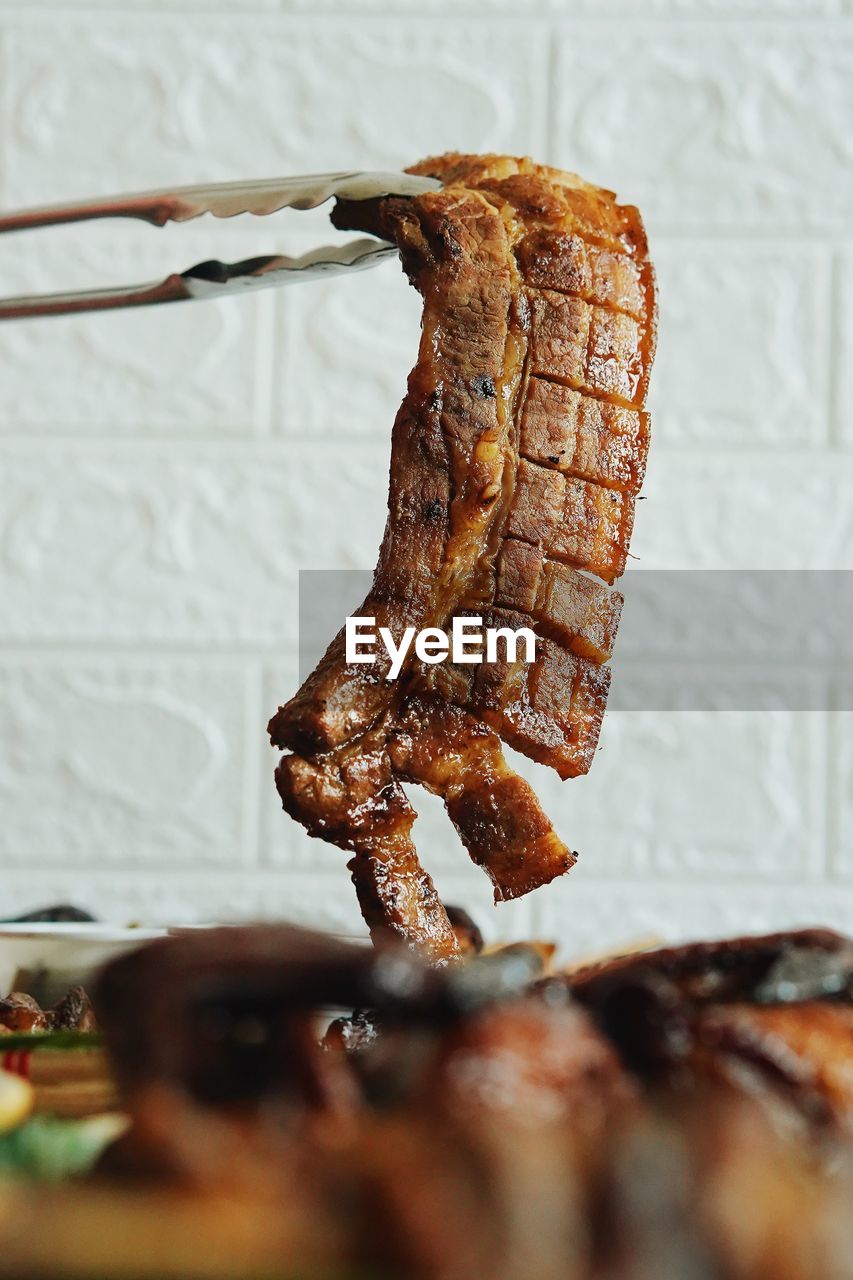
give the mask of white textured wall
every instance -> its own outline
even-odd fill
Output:
[[[654,390],[656,438],[633,548],[645,567],[853,567],[853,0],[352,0],[62,4],[0,0],[0,205],[9,206],[160,184],[359,165],[390,168],[445,148],[524,151],[613,187],[643,208],[659,268],[663,315]],[[349,929],[358,919],[341,852],[312,844],[277,808],[264,722],[295,684],[295,586],[299,567],[372,566],[383,522],[390,426],[416,346],[417,301],[393,265],[355,280],[233,303],[0,327],[0,913],[67,896],[117,918],[179,920],[277,913]],[[572,950],[652,931],[672,935],[817,920],[849,925],[853,911],[853,727],[850,713],[612,713],[591,776],[561,785],[544,770],[528,770],[581,863],[564,881],[496,913],[438,807],[428,802],[419,843],[446,896],[472,906],[491,932],[559,934]],[[231,258],[302,243],[311,233],[295,214],[271,222],[154,229],[116,224],[9,239],[0,246],[0,291],[143,279],[212,255]],[[768,706],[785,683],[784,670],[767,670]]]

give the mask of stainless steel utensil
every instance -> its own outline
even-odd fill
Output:
[[[223,219],[245,214],[265,216],[286,208],[306,211],[334,197],[360,200],[389,195],[408,197],[441,187],[437,180],[400,173],[348,171],[244,182],[206,185],[112,197],[0,214],[0,234],[113,217],[143,220],[155,226],[187,221],[206,214]],[[397,251],[394,246],[382,240],[361,238],[340,246],[322,246],[296,257],[265,255],[233,263],[210,260],[156,282],[46,295],[32,295],[0,299],[0,320],[107,310],[222,297],[260,288],[276,287],[372,267]]]

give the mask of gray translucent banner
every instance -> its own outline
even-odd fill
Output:
[[[609,705],[611,710],[853,710],[853,571],[688,571],[634,571],[620,586],[626,600],[612,662],[613,682]],[[308,674],[348,616],[357,613],[373,582],[370,571],[304,570],[299,574],[299,650],[300,680]]]

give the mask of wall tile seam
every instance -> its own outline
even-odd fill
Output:
[[[117,26],[156,26],[166,20],[190,26],[200,19],[215,23],[219,28],[236,27],[246,31],[242,8],[194,7],[129,12],[125,9],[111,7],[37,8],[6,9],[0,6],[0,24],[10,29],[54,25],[56,18],[65,19],[70,28],[86,19],[101,21],[108,19]],[[442,10],[389,14],[377,8],[329,8],[308,10],[265,6],[252,9],[253,32],[262,27],[273,30],[291,25],[308,31],[314,26],[325,28],[343,20],[348,25],[357,24],[369,34],[371,28],[387,32],[389,20],[397,30],[401,27],[433,27]],[[447,31],[448,25],[502,27],[516,31],[540,33],[555,25],[553,15],[542,12],[524,16],[507,11],[491,12],[452,9],[444,14],[453,21],[441,25]],[[583,15],[577,22],[610,25],[611,18],[598,19]]]
[[[828,407],[828,442],[831,448],[850,448],[853,444],[853,433],[848,432],[845,442],[844,399],[846,370],[845,365],[845,345],[846,303],[844,286],[853,276],[853,271],[847,261],[847,253],[835,248],[830,259],[829,301],[830,305],[829,325],[827,336],[827,353],[829,364]]]
[[[9,43],[7,33],[0,17],[0,207],[5,207],[8,199],[7,184],[7,175],[10,169],[11,133],[8,124],[12,117],[13,94],[12,77],[6,73],[10,58]]]
[[[36,436],[41,443],[71,443],[76,446],[101,445],[107,442],[120,448],[124,441],[131,443],[144,441],[152,447],[168,449],[171,445],[182,446],[217,444],[241,445],[266,439],[276,431],[269,424],[269,412],[265,409],[262,416],[264,420],[245,427],[225,428],[200,422],[194,427],[150,429],[143,423],[124,425],[117,427],[105,423],[100,426],[87,425],[84,431],[77,422],[53,421],[23,428],[17,425],[9,428],[0,420],[0,453],[6,445],[17,448]]]
[[[252,420],[251,435],[256,438],[267,438],[276,431],[275,410],[277,391],[276,363],[278,312],[274,291],[270,290],[259,298],[260,307],[254,337],[254,367],[252,379]],[[235,440],[241,438],[235,433]]]
[[[38,859],[38,871],[26,870],[23,861],[5,860],[4,874],[24,880],[50,879],[58,874],[64,876],[85,875],[111,880],[117,875],[157,876],[176,883],[203,871],[207,889],[220,880],[226,884],[248,872],[262,884],[319,880],[328,886],[340,884],[342,896],[351,891],[347,863],[352,854],[340,849],[340,866],[336,868],[322,866],[312,869],[305,863],[289,863],[284,859],[274,862],[264,858],[251,862],[235,859],[226,866],[221,858],[211,861],[197,858],[185,861],[137,860],[136,869],[131,873],[122,859],[98,859],[90,863],[76,860],[72,866],[58,859]],[[719,876],[712,872],[664,876],[650,868],[645,879],[666,894],[696,893],[700,895],[716,889],[724,893]],[[837,890],[851,895],[853,906],[853,873],[841,871],[819,877],[800,875],[796,886],[805,893]],[[582,892],[603,891],[633,893],[639,883],[615,871],[609,874],[600,872],[584,881]],[[779,877],[769,873],[763,876],[726,877],[726,888],[738,893],[765,892],[778,886]],[[444,887],[455,882],[470,888],[473,884],[488,891],[488,884],[464,873],[440,868],[437,873]],[[33,862],[33,853],[27,850],[26,861]],[[437,871],[425,860],[426,871]],[[460,849],[460,859],[465,859],[464,851]]]
[[[265,671],[262,661],[254,661],[245,668],[243,744],[243,779],[242,814],[240,827],[241,849],[244,865],[254,868],[262,864],[262,809],[258,802],[264,762],[269,754],[269,749],[265,750],[265,726],[271,712],[264,714]]]
[[[719,870],[665,872],[656,867],[646,866],[644,878],[666,890],[721,888]],[[320,876],[335,880],[339,870],[327,867],[310,868],[305,858],[297,862],[289,861],[285,855],[274,858],[264,855],[258,865],[260,869],[271,874]],[[853,893],[853,869],[848,871],[843,868],[834,873],[822,868],[819,873],[805,864],[798,872],[798,884],[804,891],[833,885],[848,886]],[[585,889],[593,885],[632,890],[639,881],[630,878],[631,869],[615,867],[603,870],[599,864],[594,876],[588,876],[582,884]],[[779,876],[777,872],[769,871],[741,876],[726,874],[726,885],[744,890],[763,890],[778,886]],[[472,870],[470,877],[449,868],[444,864],[435,865],[426,855],[423,860],[426,870],[435,873],[444,881],[449,877],[459,876],[488,890],[488,881],[478,879]],[[352,855],[341,849],[341,870],[346,870],[346,860]],[[459,860],[464,863],[466,855],[461,846],[458,852]],[[416,843],[418,831],[416,823],[414,830]],[[282,823],[287,823],[286,815],[282,814]]]
[[[271,641],[264,645],[211,641],[202,627],[197,636],[181,644],[167,638],[142,644],[131,639],[124,644],[113,637],[60,637],[55,640],[40,638],[36,635],[19,639],[0,638],[0,671],[53,669],[59,664],[68,669],[81,669],[93,665],[112,666],[133,671],[190,669],[197,673],[243,672],[249,663],[258,663],[265,677],[283,663],[282,646],[289,638],[284,634],[281,643]]]
[[[693,877],[662,885],[656,880],[623,876],[618,881],[620,895],[629,894],[640,903],[654,904],[659,900],[661,887],[670,895],[703,901],[707,899],[709,883]],[[106,866],[91,867],[76,863],[60,867],[29,869],[10,868],[8,874],[12,884],[55,880],[58,872],[69,878],[81,874],[91,877],[93,884],[114,884],[116,868]],[[349,887],[343,862],[340,868],[319,867],[315,871],[302,868],[258,869],[251,882],[257,886],[280,885],[284,877],[297,888],[321,880],[330,884],[339,882],[344,871],[343,883]],[[791,885],[780,885],[778,879],[769,884],[762,881],[712,882],[716,893],[725,897],[733,890],[733,898],[748,897],[757,889],[768,896],[768,902],[789,897]],[[595,876],[574,887],[564,881],[561,894],[584,899],[614,887],[614,879]],[[233,870],[212,869],[205,886],[241,884],[244,869],[236,865]],[[807,886],[808,892],[836,891],[853,906],[853,884],[838,884],[829,880]],[[441,876],[443,887],[453,889],[482,883],[472,874],[449,872]],[[195,878],[195,871],[189,867],[178,868],[170,864],[170,880],[191,885]],[[150,884],[150,870],[146,867],[123,872],[129,884]],[[537,901],[535,894],[527,899],[528,904]],[[495,914],[500,917],[500,907],[498,903]],[[547,902],[547,896],[539,901]]]
[[[294,458],[293,450],[298,449],[300,455],[315,457],[319,451],[350,451],[354,453],[375,454],[390,447],[391,425],[390,420],[385,428],[353,435],[324,434],[316,431],[258,433],[244,439],[222,437],[201,439],[188,435],[164,441],[162,437],[79,434],[70,424],[67,431],[58,434],[32,430],[0,434],[0,462],[10,462],[43,452],[50,445],[50,460],[44,464],[48,474],[58,454],[66,452],[75,457],[88,450],[102,458],[111,454],[117,465],[161,458],[175,462],[220,465],[229,460],[251,466],[261,463],[287,464]],[[751,442],[744,445],[698,443],[686,440],[683,444],[655,441],[654,463],[681,465],[688,461],[699,466],[706,462],[718,463],[728,458],[733,462],[766,461],[768,457],[800,466],[811,458],[818,465],[826,459],[847,460],[853,447],[852,442],[797,443]]]
[[[509,11],[516,7],[508,0],[483,6],[475,3],[454,4],[452,0],[442,0],[429,6],[426,12],[392,4],[349,3],[345,0],[224,0],[165,0],[144,15],[129,15],[117,0],[89,3],[85,0],[73,0],[61,5],[49,0],[30,0],[29,4],[7,0],[0,4],[0,14],[28,18],[34,11],[39,15],[54,16],[88,14],[140,17],[237,16],[249,12],[254,16],[297,18],[304,21],[327,17],[378,18],[382,20],[428,20],[442,16],[465,21],[512,18],[519,23],[545,19],[558,26],[578,21],[606,25],[627,19],[639,25],[674,23],[679,25],[780,22],[793,26],[817,22],[844,21],[853,11],[851,0],[845,0],[843,5],[807,5],[805,13],[783,8],[770,9],[759,1],[742,8],[730,0],[729,5],[702,12],[688,12],[675,0],[637,17],[636,6],[629,3],[611,3],[603,14],[588,0],[574,13],[557,14],[558,0],[540,0],[531,5],[530,13],[513,15]]]
[[[240,439],[232,436],[198,438],[189,434],[171,439],[132,436],[124,432],[119,436],[79,431],[69,423],[66,431],[60,434],[39,433],[36,439],[31,430],[0,433],[0,451],[12,456],[43,453],[46,445],[52,446],[51,459],[65,447],[74,453],[84,449],[115,454],[116,460],[132,458],[139,453],[155,456],[159,453],[173,454],[175,461],[203,462],[209,460],[219,463],[229,459],[247,463],[289,461],[294,445],[307,455],[316,451],[318,434],[306,432],[304,440],[297,441],[272,439],[262,434]],[[374,441],[342,438],[340,445],[354,450],[377,447]],[[390,444],[391,423],[388,424],[388,440]],[[50,461],[46,461],[46,469],[50,469]]]
[[[481,7],[453,5],[451,0],[443,6],[417,12],[385,9],[381,6],[347,5],[316,3],[292,8],[281,5],[254,4],[249,10],[253,18],[271,26],[290,23],[309,28],[312,24],[323,25],[339,19],[386,28],[389,21],[397,25],[430,26],[440,17],[451,19],[453,24],[479,24],[529,30],[549,28],[556,32],[581,27],[592,29],[608,28],[618,23],[620,33],[646,30],[650,25],[689,29],[706,27],[713,31],[727,27],[736,30],[744,26],[754,30],[764,28],[776,31],[780,24],[800,34],[805,27],[824,33],[827,26],[849,31],[853,20],[853,4],[844,10],[797,13],[753,9],[746,12],[736,9],[713,13],[687,13],[672,9],[637,15],[635,8],[619,8],[603,14],[588,10],[575,14],[556,15],[552,9],[539,7],[530,14],[513,13],[511,4],[485,12]],[[117,5],[90,5],[85,3],[57,7],[45,4],[14,6],[0,5],[0,22],[37,26],[60,17],[74,24],[82,18],[113,19],[129,24],[155,24],[169,18],[180,22],[189,18],[218,20],[223,24],[240,24],[247,7],[242,3],[225,6],[191,3],[185,5],[161,7],[133,13]]]
[[[826,870],[828,882],[842,883],[848,879],[853,879],[853,865],[848,870],[844,865],[846,858],[853,864],[853,841],[850,836],[845,834],[845,809],[849,808],[848,788],[844,785],[845,773],[849,772],[850,761],[845,761],[843,745],[849,736],[844,733],[842,717],[846,713],[836,708],[827,716],[826,745],[827,768],[824,783],[824,808],[828,855]],[[840,696],[841,679],[833,681],[836,701]],[[846,680],[847,687],[852,686],[849,673]],[[849,754],[853,760],[853,748]]]
[[[824,252],[813,254],[816,264],[816,278],[813,291],[813,311],[808,328],[814,327],[820,353],[819,367],[815,372],[815,384],[811,393],[822,406],[822,430],[816,442],[828,449],[838,448],[840,438],[834,427],[835,393],[835,371],[839,362],[838,355],[834,348],[836,339],[835,301],[836,289],[831,268],[837,255]]]

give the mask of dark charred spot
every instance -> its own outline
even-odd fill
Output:
[[[438,253],[452,259],[459,259],[463,254],[463,248],[455,236],[452,222],[444,219],[437,228],[434,237],[435,246]]]
[[[424,519],[430,521],[436,521],[444,514],[444,506],[439,500],[435,499],[427,503],[423,510]]]
[[[554,465],[558,464],[559,460],[559,455],[547,455],[547,459],[550,463]]]
[[[474,394],[480,398],[485,399],[491,399],[496,397],[496,388],[493,378],[487,375],[480,375],[473,379],[471,385]]]

